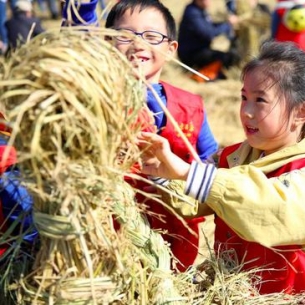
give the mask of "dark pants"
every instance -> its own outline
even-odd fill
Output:
[[[196,68],[201,68],[211,63],[216,61],[220,61],[223,65],[223,66],[227,68],[234,65],[238,63],[239,59],[239,57],[237,53],[232,50],[225,52],[209,49],[203,49],[199,52],[190,54],[191,55],[186,56],[183,54],[179,54],[178,50],[178,55],[181,61],[185,64],[191,67]]]

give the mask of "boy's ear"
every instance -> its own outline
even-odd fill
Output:
[[[171,41],[170,43],[169,41],[169,46],[167,52],[167,56],[169,60],[170,58],[170,57],[174,56],[175,52],[176,53],[178,46],[178,42],[176,41]]]

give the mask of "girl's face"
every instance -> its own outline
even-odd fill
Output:
[[[160,44],[154,45],[147,45],[140,36],[128,43],[116,40],[116,47],[132,62],[135,67],[139,68],[140,71],[150,83],[158,83],[160,78],[161,73],[168,56],[172,56],[176,51],[178,44],[175,40],[171,42],[165,39]],[[146,31],[154,31],[167,36],[166,24],[162,15],[159,11],[153,8],[148,8],[141,11],[137,8],[132,12],[131,10],[127,10],[123,16],[113,24],[115,29],[124,29],[139,33]]]
[[[240,110],[240,116],[242,125],[249,143],[254,148],[264,151],[266,155],[270,154],[283,148],[295,144],[298,140],[304,119],[299,119],[299,113],[295,109],[287,118],[286,101],[284,96],[280,94],[277,85],[270,79],[266,78],[261,70],[257,68],[245,75],[243,88],[241,92],[242,96],[242,100]]]

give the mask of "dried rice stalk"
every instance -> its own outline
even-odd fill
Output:
[[[120,300],[128,305],[137,293],[144,304],[156,296],[147,294],[148,278],[158,287],[164,283],[159,274],[166,273],[166,282],[171,282],[172,272],[170,268],[171,254],[161,235],[151,230],[134,201],[135,193],[124,180],[124,175],[139,158],[138,149],[134,142],[135,135],[141,126],[137,121],[137,113],[143,106],[143,83],[132,76],[133,72],[125,57],[103,39],[106,31],[95,29],[91,32],[70,29],[57,33],[48,33],[30,42],[15,53],[4,69],[3,80],[0,84],[2,101],[7,104],[8,118],[13,128],[11,142],[18,148],[20,165],[28,185],[35,198],[34,222],[40,234],[42,245],[35,261],[34,272],[27,275],[20,281],[22,297],[38,304],[53,301],[57,304],[66,304],[73,301],[78,304],[91,304],[109,303]],[[119,235],[113,228],[113,214],[117,215],[122,227]],[[179,292],[171,292],[156,304],[163,304],[170,297],[179,298]],[[154,277],[154,270],[158,270],[158,277]]]
[[[270,34],[271,22],[271,18],[269,14],[261,10],[257,4],[255,7],[251,6],[251,0],[237,0],[236,3],[237,14],[239,18],[239,23],[237,31],[238,41],[237,40],[238,47],[238,51],[240,52],[243,62],[247,62],[250,58],[257,55],[260,47],[261,43],[268,38]]]

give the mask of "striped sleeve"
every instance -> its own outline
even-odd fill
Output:
[[[164,178],[151,176],[148,176],[149,180],[150,180],[156,184],[166,187],[169,184],[170,180]]]
[[[190,168],[185,187],[185,194],[190,196],[202,203],[205,201],[210,191],[212,183],[216,174],[216,167],[212,164],[202,163],[200,164],[194,161],[193,161]]]

